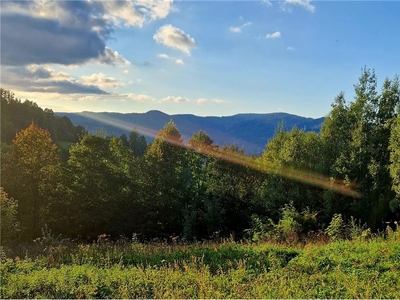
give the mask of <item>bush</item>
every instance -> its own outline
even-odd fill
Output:
[[[371,231],[367,226],[366,224],[361,224],[361,220],[357,221],[359,222],[357,223],[355,218],[351,217],[349,222],[348,224],[349,236],[351,240],[355,240],[366,239],[370,237],[371,237]]]
[[[1,186],[0,189],[0,195],[1,225],[1,245],[5,245],[13,241],[17,237],[17,233],[21,230],[19,224],[16,219],[18,206],[18,202],[13,198],[8,196],[8,195]]]
[[[300,213],[294,208],[292,201],[290,204],[284,206],[281,211],[282,216],[277,224],[270,219],[263,221],[258,215],[252,215],[251,219],[252,223],[252,227],[245,230],[245,234],[254,242],[258,242],[264,240],[280,241],[292,243],[296,243],[305,235],[316,228],[317,221],[316,220],[317,213],[311,213],[308,208]]]
[[[302,225],[298,222],[299,218],[299,214],[294,207],[292,202],[291,204],[285,206],[282,210],[282,217],[278,224],[276,228],[281,237],[286,241],[293,242],[297,242],[302,231]]]
[[[332,240],[340,240],[344,238],[344,234],[345,224],[342,218],[342,215],[340,214],[334,214],[331,221],[329,225],[326,229],[325,232]]]
[[[390,226],[387,226],[386,231],[388,241],[389,240],[396,241],[400,241],[400,226],[398,222],[396,220],[394,223],[396,227],[394,231]]]

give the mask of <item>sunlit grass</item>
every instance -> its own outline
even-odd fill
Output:
[[[5,298],[400,298],[400,243],[398,239],[375,238],[367,241],[341,241],[325,244],[311,244],[295,247],[265,243],[259,244],[244,244],[231,242],[184,245],[152,244],[144,244],[127,242],[84,245],[72,245],[46,248],[41,254],[29,258],[29,250],[25,258],[7,258],[2,253],[0,297]]]

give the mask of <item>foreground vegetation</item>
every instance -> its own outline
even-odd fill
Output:
[[[1,90],[2,121],[1,170],[1,272],[0,297],[5,298],[400,298],[400,243],[399,230],[393,231],[400,214],[400,78],[386,79],[379,95],[374,72],[365,68],[355,89],[355,101],[347,103],[342,92],[336,98],[319,134],[295,128],[286,133],[280,126],[261,157],[249,157],[234,145],[219,148],[205,132],[196,132],[186,144],[173,122],[169,123],[156,135],[153,144],[147,145],[145,139],[133,130],[129,136],[111,137],[101,134],[86,134],[83,128],[75,128],[69,120],[55,117],[50,110],[42,110],[29,100],[23,103],[7,91]],[[16,133],[26,123],[29,115],[35,115],[39,121]],[[230,236],[232,240],[221,243],[195,243],[206,240],[219,240]],[[247,243],[234,243],[244,239]]]
[[[77,244],[52,238],[42,238],[34,244],[16,251],[23,251],[22,257],[9,258],[14,254],[2,252],[0,298],[394,298],[400,298],[400,232],[390,230],[383,236],[366,237],[360,236],[351,240],[340,240],[328,243],[321,242],[291,245],[264,242],[253,244],[226,241],[219,243],[196,243],[187,245],[157,244],[144,244],[133,241],[121,240],[114,242],[106,240],[91,244]]]

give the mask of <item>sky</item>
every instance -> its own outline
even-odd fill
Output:
[[[353,84],[357,83],[363,67],[375,69],[379,86],[386,77],[391,78],[400,73],[400,1],[312,1],[308,0],[256,1],[127,0],[123,1],[1,1],[1,87],[13,91],[17,97],[33,101],[43,108],[50,108],[57,112],[104,111],[128,113],[159,110],[169,114],[192,114],[202,116],[225,116],[240,113],[260,113],[285,112],[315,118],[327,115],[336,96],[343,90],[348,101],[354,100]]]

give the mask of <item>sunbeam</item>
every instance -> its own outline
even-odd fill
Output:
[[[151,129],[131,123],[122,121],[108,116],[97,116],[96,114],[82,113],[87,118],[91,119],[125,130],[129,131],[135,128],[138,132],[140,134],[154,138],[158,138],[168,143],[181,148],[219,159],[266,173],[273,174],[307,184],[325,189],[328,189],[341,194],[355,198],[361,198],[361,194],[354,189],[355,185],[335,178],[325,176],[309,170],[306,171],[301,169],[290,167],[284,167],[269,166],[258,161],[253,157],[220,149],[214,146],[195,147],[188,144],[185,144],[171,138],[157,136],[158,132]]]

